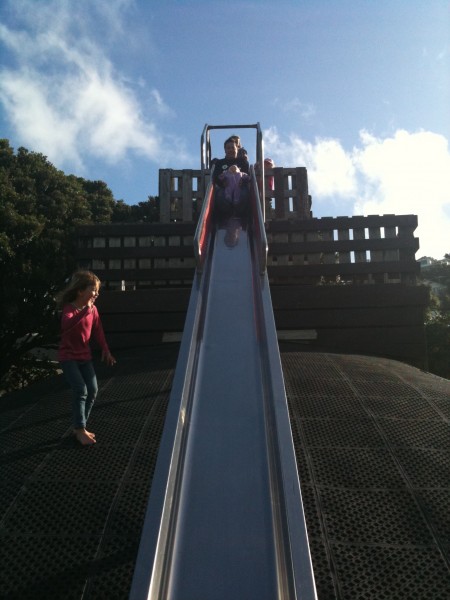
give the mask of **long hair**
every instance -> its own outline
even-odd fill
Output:
[[[79,270],[74,273],[68,285],[63,290],[59,292],[55,298],[58,308],[62,308],[65,304],[73,302],[76,300],[79,291],[83,291],[90,286],[95,286],[100,287],[101,283],[98,277],[90,271],[84,270]]]

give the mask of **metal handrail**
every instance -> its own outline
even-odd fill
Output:
[[[198,273],[202,271],[205,261],[206,253],[211,230],[211,224],[214,202],[214,194],[213,173],[211,173],[211,178],[206,190],[201,212],[194,236],[194,251]]]
[[[265,229],[263,213],[261,207],[261,202],[259,198],[258,184],[254,167],[250,166],[250,172],[252,191],[252,198],[254,199],[253,206],[253,218],[255,242],[257,246],[257,251],[259,262],[259,274],[263,276],[267,268],[267,262],[268,246],[267,237]]]
[[[211,125],[205,124],[201,138],[201,165],[202,170],[210,168],[211,164],[211,154],[210,131],[218,129],[239,129],[252,128],[257,129],[257,146],[262,138],[260,123],[255,124],[235,125]],[[259,153],[257,147],[256,156],[259,161]]]
[[[211,125],[205,124],[201,137],[201,166],[202,174],[211,167],[211,149],[210,130],[226,129],[247,129],[251,128],[256,129],[256,162],[261,173],[261,179],[259,183],[259,195],[263,220],[265,220],[265,187],[264,164],[264,148],[262,132],[259,122],[252,124],[230,125]]]

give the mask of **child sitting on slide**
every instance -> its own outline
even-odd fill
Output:
[[[250,180],[249,175],[241,171],[237,165],[231,165],[227,170],[219,175],[219,179],[223,180],[225,191],[225,198],[233,204],[238,204],[240,199],[241,187],[242,183]]]

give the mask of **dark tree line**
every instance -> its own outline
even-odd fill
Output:
[[[157,221],[159,217],[158,198],[152,198],[132,206],[115,200],[108,186],[103,181],[90,181],[64,173],[53,166],[44,155],[19,148],[16,153],[7,140],[2,139],[0,145],[0,390],[14,387],[22,380],[29,382],[48,370],[50,363],[29,351],[54,345],[57,339],[58,321],[55,312],[54,296],[75,268],[75,232],[78,225],[116,222]]]

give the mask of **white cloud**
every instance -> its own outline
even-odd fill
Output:
[[[290,135],[288,142],[282,141],[276,129],[272,128],[264,132],[264,138],[266,154],[271,156],[277,165],[296,166],[306,166],[308,170],[308,177],[309,187],[318,199],[334,197],[348,196],[352,197],[356,192],[356,184],[355,169],[351,155],[347,154],[338,140],[328,139],[317,139],[314,143],[306,142],[294,134]]]
[[[0,73],[0,100],[22,144],[42,152],[60,167],[64,166],[79,169],[91,158],[99,158],[114,164],[127,159],[134,153],[154,161],[171,157],[173,140],[168,140],[159,132],[156,124],[158,116],[172,114],[159,91],[154,88],[150,93],[152,107],[144,106],[133,87],[116,71],[100,45],[103,36],[93,36],[91,29],[96,27],[84,14],[93,15],[84,1],[80,0],[77,10],[66,0],[37,3],[26,0],[19,0],[15,8],[20,9],[19,21],[26,24],[26,30],[15,30],[0,26],[0,41],[14,54],[18,67],[4,67]],[[102,25],[116,34],[121,30],[120,11],[132,2],[128,0],[102,1],[95,2],[95,14],[103,18]],[[135,86],[143,97],[144,91],[137,81]],[[176,157],[180,159],[180,144],[178,144]]]
[[[159,115],[166,116],[174,116],[175,112],[165,103],[160,93],[157,89],[153,89],[150,94],[152,102],[152,109],[156,110]]]
[[[0,87],[0,97],[12,123],[18,131],[21,138],[28,141],[30,145],[48,156],[58,158],[58,162],[71,162],[76,168],[81,168],[81,160],[76,145],[76,128],[73,121],[52,108],[48,101],[47,88],[43,82],[37,79],[36,75],[23,71],[20,75],[3,72]]]
[[[292,134],[287,142],[282,140],[276,129],[272,128],[265,133],[266,154],[271,155],[277,164],[289,166],[303,165],[307,167],[310,192],[313,200],[313,211],[316,216],[332,216],[347,214],[417,214],[419,226],[415,233],[420,241],[419,255],[429,255],[439,259],[450,250],[450,154],[448,143],[444,136],[430,132],[422,131],[412,133],[399,129],[391,137],[378,138],[365,131],[360,131],[360,144],[349,151],[344,150],[339,140],[316,139],[314,143],[306,142]]]
[[[295,97],[290,100],[281,100],[280,98],[276,98],[273,103],[275,107],[276,107],[287,113],[295,113],[299,114],[303,119],[308,120],[312,118],[316,114],[316,110],[314,105],[310,103],[306,103],[301,101],[298,97]]]
[[[378,139],[365,132],[361,133],[362,148],[354,152],[354,160],[362,179],[359,196],[355,206],[365,214],[382,214],[386,213],[405,214],[417,214],[419,223],[417,232],[420,242],[420,254],[427,254],[440,259],[446,252],[450,252],[450,216],[448,210],[450,206],[450,154],[447,140],[441,135],[424,131],[410,133],[400,129],[390,138]]]

